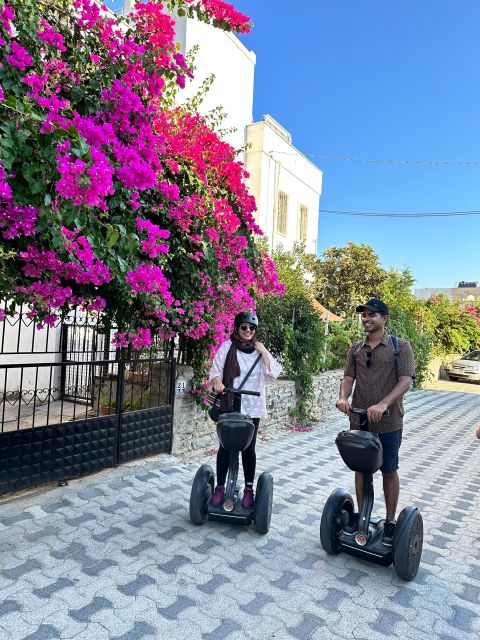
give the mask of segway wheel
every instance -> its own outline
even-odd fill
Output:
[[[320,542],[322,547],[328,554],[335,555],[339,553],[340,547],[337,536],[340,531],[351,519],[354,513],[354,507],[352,495],[344,489],[336,489],[329,497],[323,510],[320,526]]]
[[[264,472],[258,477],[255,501],[255,511],[254,516],[256,531],[261,535],[265,535],[269,532],[273,502],[273,476],[268,472]]]
[[[213,492],[214,486],[214,473],[211,465],[203,464],[198,470],[193,481],[190,498],[190,520],[195,525],[201,525],[205,523],[208,513],[208,502]]]
[[[402,579],[406,581],[410,581],[414,579],[417,573],[420,563],[423,545],[423,520],[421,515],[417,508],[413,507],[405,507],[400,514],[396,525],[393,543],[393,562],[396,573]]]

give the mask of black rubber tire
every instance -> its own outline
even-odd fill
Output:
[[[423,544],[423,520],[421,515],[417,508],[413,507],[406,507],[400,514],[396,525],[393,543],[393,562],[396,573],[402,580],[409,581],[413,580],[417,573],[421,559]]]
[[[339,488],[333,491],[326,503],[323,510],[320,526],[320,542],[322,547],[328,554],[335,555],[339,553],[340,549],[340,545],[337,538],[337,535],[344,525],[348,523],[353,516],[354,512],[354,505],[352,495],[344,489]]]
[[[273,503],[273,478],[270,472],[263,472],[259,477],[257,482],[255,502],[254,513],[255,527],[258,534],[265,535],[269,532]]]
[[[201,525],[205,523],[208,513],[208,502],[214,489],[214,473],[211,465],[203,464],[198,470],[193,480],[190,498],[190,520],[195,525]]]

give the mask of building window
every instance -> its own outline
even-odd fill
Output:
[[[300,243],[305,243],[307,239],[308,215],[308,209],[306,206],[301,204],[300,207],[299,223],[298,234],[298,239]]]
[[[288,204],[288,195],[282,192],[279,192],[278,201],[277,223],[276,228],[277,232],[286,235],[287,233],[287,226]]]

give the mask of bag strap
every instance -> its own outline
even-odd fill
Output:
[[[253,371],[260,360],[262,356],[259,354],[255,361],[247,373],[241,384],[239,385],[238,390],[242,389],[247,380],[250,376]],[[217,394],[211,406],[215,405],[219,405],[220,403],[220,399],[223,393],[223,392]]]
[[[401,365],[400,353],[399,342],[398,337],[394,335],[389,335],[390,344],[394,354],[397,376]],[[356,357],[361,347],[363,340],[354,345],[354,348],[352,354],[353,363],[356,375]]]
[[[238,388],[239,390],[242,389],[245,383],[250,376],[253,371],[260,360],[262,356],[259,354],[255,361],[246,375],[242,382]]]
[[[390,342],[394,355],[397,372],[397,377],[398,375],[398,371],[401,365],[400,354],[399,344],[398,337],[393,335],[390,335]]]

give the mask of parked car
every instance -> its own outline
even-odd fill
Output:
[[[445,368],[447,374],[450,380],[455,380],[474,381],[480,384],[480,350],[475,350],[448,364]]]

